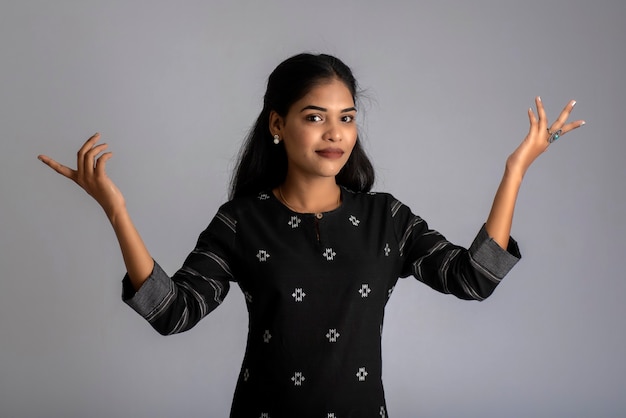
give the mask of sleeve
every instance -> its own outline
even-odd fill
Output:
[[[462,299],[481,301],[491,295],[495,288],[521,257],[516,241],[510,237],[507,251],[500,247],[488,234],[483,224],[469,249],[452,244],[438,232],[429,228],[425,221],[411,212],[409,208],[396,200],[392,205],[392,214],[399,243],[400,256],[402,260],[401,277],[412,275],[432,288],[440,292],[454,295]]]
[[[234,277],[230,266],[234,251],[236,220],[221,207],[205,231],[201,233],[193,252],[188,255],[181,268],[170,278],[156,262],[151,274],[138,291],[134,291],[127,274],[123,280],[122,300],[149,322],[161,335],[169,335],[189,330],[200,320],[221,304],[229,289]]]

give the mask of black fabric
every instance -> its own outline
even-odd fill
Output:
[[[482,300],[491,294],[501,279],[520,257],[516,242],[511,238],[508,252],[501,249],[482,229],[469,250],[452,244],[389,194],[363,194],[342,190],[342,203],[338,209],[318,215],[294,213],[268,192],[255,197],[237,199],[223,205],[207,229],[201,234],[196,248],[171,280],[155,264],[155,272],[136,294],[125,294],[124,299],[160,332],[166,334],[187,330],[219,304],[228,291],[230,282],[237,282],[245,296],[249,315],[249,331],[246,351],[232,406],[231,417],[322,417],[386,417],[386,408],[382,383],[381,338],[385,306],[399,277],[413,275],[436,290],[465,299]]]

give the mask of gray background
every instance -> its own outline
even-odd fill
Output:
[[[481,304],[438,294],[410,278],[399,283],[387,309],[383,342],[384,378],[391,417],[614,417],[626,415],[626,337],[623,268],[626,206],[623,127],[626,92],[626,1],[445,1],[433,2],[283,1],[2,1],[0,8],[0,269],[0,417],[226,417],[244,349],[248,318],[240,290],[234,287],[224,304],[190,332],[165,339],[120,301],[123,264],[112,230],[96,203],[85,193],[35,160],[43,152],[73,167],[77,148],[97,130],[115,153],[107,169],[126,196],[130,211],[153,256],[173,274],[227,195],[226,187],[240,141],[260,110],[266,77],[282,59],[304,50],[340,55],[353,69],[368,97],[360,104],[362,133],[378,173],[376,189],[393,193],[453,241],[467,246],[485,219],[507,157],[527,133],[527,109],[540,94],[552,119],[570,98],[579,100],[573,117],[587,119],[587,126],[565,137],[543,154],[525,177],[512,232],[521,245],[524,258],[489,299]]]

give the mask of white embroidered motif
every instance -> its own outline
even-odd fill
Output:
[[[361,289],[360,287],[359,293],[360,293],[362,298],[364,298],[368,297],[368,296],[371,291],[371,290],[368,285],[369,284],[362,284]]]
[[[259,260],[261,262],[265,262],[270,256],[270,255],[267,251],[263,250],[259,250],[256,256]]]
[[[265,193],[262,193],[258,195],[258,199],[262,201],[265,200],[269,199],[270,197],[269,195]]]
[[[333,260],[336,254],[333,250],[332,248],[326,248],[326,249],[323,254],[324,257],[329,261]]]
[[[384,249],[385,256],[389,256],[391,250],[388,244],[389,243],[386,243]]]
[[[294,376],[291,379],[294,383],[295,386],[301,386],[303,381],[305,380],[305,378],[302,374],[301,372],[295,372]]]
[[[386,407],[382,406],[380,408],[380,413],[379,413],[381,417],[382,418],[386,418],[386,415],[385,408]]]
[[[368,374],[365,368],[366,367],[360,367],[356,375],[359,381],[365,381]]]
[[[265,343],[269,343],[271,338],[272,338],[272,335],[271,335],[269,330],[265,330],[263,337],[263,339]]]
[[[306,295],[302,288],[296,288],[293,294],[292,295],[297,302],[301,302]]]
[[[290,221],[287,223],[293,228],[297,228],[301,222],[301,219],[297,216],[291,216]]]
[[[388,291],[388,298],[390,297],[392,293],[395,288],[395,285],[391,287]]]
[[[340,333],[335,329],[329,329],[328,333],[326,335],[327,339],[328,337],[329,342],[336,342],[340,335]]]
[[[336,415],[333,413],[328,413],[327,416],[327,418],[336,418]]]
[[[260,418],[270,418],[270,417],[269,413],[261,413]]]
[[[246,291],[244,292],[244,296],[247,302],[251,303],[252,302],[252,298],[251,294]]]
[[[244,371],[243,377],[244,381],[248,381],[248,380],[250,376],[249,370],[246,368]]]
[[[354,215],[352,215],[349,217],[349,221],[355,226],[358,226],[360,222]]]

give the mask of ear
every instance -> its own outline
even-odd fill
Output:
[[[272,110],[271,112],[270,110],[269,121],[269,127],[271,135],[273,136],[277,134],[282,137],[281,133],[284,125],[284,120],[276,111]]]

